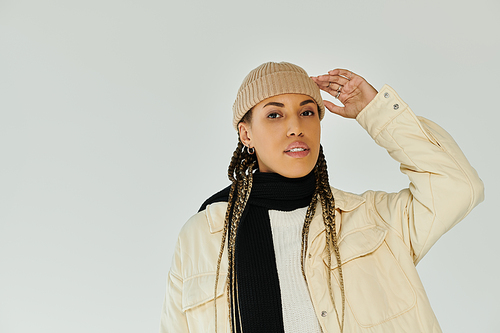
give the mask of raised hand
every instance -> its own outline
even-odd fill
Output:
[[[326,74],[315,77],[311,77],[316,83],[320,89],[328,93],[339,100],[345,107],[338,106],[331,102],[326,100],[324,100],[325,107],[332,112],[341,116],[348,118],[354,118],[369,104],[372,99],[376,96],[377,92],[364,78],[345,69],[335,69],[330,71]]]

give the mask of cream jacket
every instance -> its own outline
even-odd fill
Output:
[[[358,115],[357,120],[377,143],[388,151],[391,156],[401,164],[401,171],[409,177],[410,186],[397,193],[370,191],[357,195],[332,188],[337,210],[336,219],[345,285],[346,304],[344,333],[442,332],[432,310],[415,266],[442,235],[467,215],[483,198],[483,184],[451,136],[436,124],[414,114],[393,89],[385,85],[373,101]],[[227,203],[214,203],[191,218],[180,232],[168,278],[167,292],[162,312],[160,333],[204,332],[214,332],[214,292],[216,267]],[[305,269],[310,296],[320,324],[324,333],[340,332],[326,281],[328,272],[325,255],[325,236],[320,204],[310,226],[308,252],[306,256]],[[225,251],[221,267],[217,296],[218,332],[230,332],[225,287],[227,256]],[[341,311],[341,302],[337,265],[330,270],[337,309]],[[334,256],[331,263],[337,263]]]

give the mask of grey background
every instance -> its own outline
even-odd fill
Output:
[[[486,184],[486,200],[437,244],[417,267],[444,332],[499,332],[498,250],[498,178],[500,45],[499,2],[482,0],[474,1],[234,1],[0,0],[0,333],[35,332],[157,332],[165,282],[177,234],[185,221],[195,213],[203,200],[228,184],[225,172],[237,139],[231,124],[231,105],[243,77],[252,69],[265,61],[289,61],[303,67],[313,76],[337,67],[347,68],[365,77],[377,89],[389,83],[417,114],[432,119],[452,134]],[[324,144],[332,185],[357,194],[371,188],[395,192],[409,183],[384,150],[376,145],[356,122],[328,114],[322,123]]]

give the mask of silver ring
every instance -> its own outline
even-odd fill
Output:
[[[337,92],[340,92],[342,88],[342,85],[339,84],[339,88],[338,86]]]
[[[339,91],[338,89],[337,94],[335,97],[337,99],[338,99],[341,93],[340,89]]]

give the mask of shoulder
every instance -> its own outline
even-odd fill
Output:
[[[181,229],[179,237],[182,238],[187,237],[191,237],[196,234],[202,233],[206,233],[211,234],[216,233],[222,230],[226,212],[227,208],[227,202],[215,202],[207,205],[203,210],[201,210],[190,218],[188,220]]]
[[[219,248],[224,224],[225,215],[227,207],[227,202],[218,202],[207,205],[205,209],[197,213],[190,218],[188,220],[181,229],[177,241],[177,245],[179,252],[188,257],[197,256],[204,251],[212,251]]]
[[[186,239],[193,239],[193,235],[202,235],[215,233],[222,230],[227,204],[230,187],[229,186],[216,193],[203,202],[197,213],[190,217],[181,229],[179,236],[179,241],[182,241]]]
[[[361,194],[356,194],[332,188],[332,193],[334,197],[336,209],[341,216],[341,223],[345,232],[376,225],[385,228],[389,227],[385,220],[388,218],[402,220],[401,212],[408,203],[409,192],[408,189],[404,189],[397,193],[390,193],[382,191],[378,191],[370,190],[366,191]]]
[[[360,209],[369,209],[375,206],[381,206],[385,205],[392,206],[386,201],[391,200],[395,201],[399,205],[406,205],[409,197],[411,194],[408,188],[404,188],[398,192],[392,193],[374,190],[368,190],[360,194],[353,193],[344,191],[331,187],[332,193],[334,197],[336,207],[340,210],[346,212],[354,211]]]
[[[215,271],[218,257],[220,251],[225,213],[227,206],[227,202],[217,202],[209,205],[203,210],[192,216],[183,226],[178,236],[177,243],[172,270],[175,274],[185,280],[195,276],[206,274]]]
[[[361,195],[356,194],[338,189],[331,186],[331,190],[335,201],[335,207],[341,211],[352,211],[364,205],[367,199],[367,195],[365,193]]]

